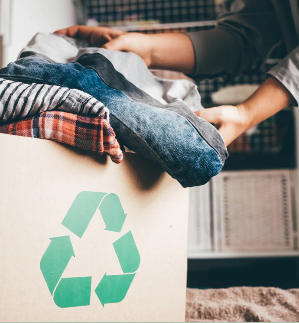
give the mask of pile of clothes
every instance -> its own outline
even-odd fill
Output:
[[[37,34],[21,53],[17,61],[0,70],[0,133],[53,140],[102,154],[107,153],[115,163],[121,163],[126,148],[146,157],[159,164],[184,187],[203,185],[220,172],[228,155],[223,139],[215,127],[197,116],[194,112],[202,108],[197,86],[187,80],[166,80],[156,77],[149,71],[141,58],[133,53],[127,53],[89,47],[86,43],[73,39],[52,34]]]

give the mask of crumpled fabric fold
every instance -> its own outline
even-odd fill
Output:
[[[90,95],[82,91],[54,85],[33,83],[29,84],[0,78],[0,133],[36,138],[52,140],[101,154],[107,153],[115,163],[120,163],[123,159],[123,153],[110,123],[109,110],[104,104]]]
[[[0,133],[33,138],[46,139],[76,147],[85,150],[95,152],[101,155],[106,154],[110,156],[111,160],[115,163],[121,163],[123,159],[123,153],[117,140],[116,139],[114,131],[109,122],[105,119],[103,115],[97,116],[87,116],[58,111],[48,111],[36,115],[33,117],[13,122],[8,124],[0,125]]]

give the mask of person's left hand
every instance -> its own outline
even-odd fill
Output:
[[[151,65],[152,61],[152,54],[155,43],[151,36],[146,34],[138,33],[129,33],[114,29],[105,27],[95,26],[80,26],[72,26],[71,27],[55,31],[56,34],[64,35],[69,37],[87,40],[91,47],[92,46],[101,47],[110,50],[124,51],[129,52],[133,52],[138,55],[143,59],[147,66]]]
[[[198,116],[213,124],[219,131],[223,138],[226,146],[227,146],[234,140],[251,127],[249,119],[247,115],[245,107],[244,108],[242,104],[237,106],[222,106],[200,110],[195,112]]]

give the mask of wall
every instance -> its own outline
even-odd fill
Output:
[[[76,18],[75,11],[72,0],[3,0],[0,2],[1,6],[1,34],[5,35],[4,39],[3,64],[5,66],[11,61],[16,59],[20,51],[37,32],[52,32],[58,29],[70,26],[76,23]]]

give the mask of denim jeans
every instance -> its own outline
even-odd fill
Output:
[[[41,56],[28,56],[17,61],[0,70],[0,77],[30,83],[44,83],[58,85],[83,91],[91,95],[103,103],[110,111],[110,121],[119,141],[130,149],[158,163],[174,178],[178,180],[183,187],[187,187],[203,185],[220,172],[228,155],[223,139],[215,127],[195,115],[183,101],[177,101],[167,105],[163,105],[127,81],[124,76],[116,71],[111,63],[102,54],[84,54],[78,62],[65,64],[54,63]]]

